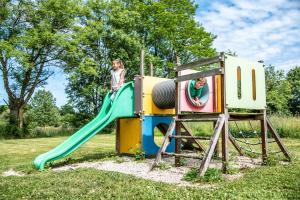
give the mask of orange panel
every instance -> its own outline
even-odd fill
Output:
[[[216,85],[217,101],[217,112],[221,112],[222,110],[222,99],[221,92],[222,88],[221,81],[221,77],[219,74],[217,77],[216,75],[216,80],[217,84]]]

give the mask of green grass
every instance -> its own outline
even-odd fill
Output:
[[[24,172],[28,175],[24,177],[6,177],[0,176],[0,199],[300,199],[300,165],[299,161],[300,153],[300,140],[294,139],[284,139],[285,143],[294,156],[294,161],[288,165],[274,165],[243,171],[245,174],[243,178],[233,181],[224,180],[220,182],[214,183],[215,187],[209,188],[204,188],[182,187],[140,179],[135,177],[114,172],[106,172],[93,169],[81,169],[57,173],[50,170],[39,172],[32,167],[32,160],[39,154],[49,150],[67,138],[65,137],[56,137],[52,138],[25,139],[15,140],[0,140],[0,174],[5,171],[11,169]],[[115,135],[97,135],[82,147],[68,157],[72,159],[64,159],[53,164],[57,166],[69,163],[76,163],[86,161],[94,161],[104,159],[119,159],[115,154]]]

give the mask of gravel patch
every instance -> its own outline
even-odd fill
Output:
[[[173,166],[174,162],[174,158],[164,158],[162,164],[168,166],[167,169],[159,169],[158,167],[151,171],[149,171],[150,167],[155,159],[146,159],[142,161],[136,161],[130,157],[122,157],[122,162],[111,160],[95,162],[86,162],[68,165],[60,167],[55,168],[51,169],[56,172],[75,170],[79,168],[91,168],[99,170],[117,172],[132,175],[141,178],[154,181],[167,183],[174,184],[181,186],[188,186],[210,188],[215,188],[215,185],[209,184],[197,184],[189,182],[182,180],[185,174],[193,167],[200,167],[200,161],[193,159],[185,159],[185,166],[177,167]],[[233,162],[235,166],[241,169],[246,168],[251,168],[258,167],[262,162],[258,159],[252,159],[248,157],[239,156],[235,158]],[[221,169],[222,165],[221,160],[212,160],[209,166],[211,168],[216,168]],[[225,178],[229,180],[234,180],[242,177],[243,176],[242,172],[237,174],[229,175],[224,175]]]
[[[52,170],[58,172],[71,170],[75,170],[79,168],[93,168],[98,170],[109,171],[117,172],[132,175],[141,178],[154,181],[168,183],[185,186],[192,186],[196,185],[182,180],[183,176],[191,169],[187,167],[172,167],[166,170],[161,170],[157,168],[151,171],[149,171],[152,162],[147,161],[145,162],[127,161],[120,163],[114,161],[92,162],[87,162],[81,163],[55,168]]]
[[[16,176],[20,177],[25,176],[25,174],[21,172],[18,172],[12,169],[10,169],[2,173],[2,176],[6,177],[11,176]]]

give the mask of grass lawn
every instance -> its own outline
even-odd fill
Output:
[[[293,163],[286,165],[263,166],[259,168],[242,171],[245,175],[240,179],[232,181],[227,180],[215,183],[215,187],[208,189],[202,188],[182,187],[140,179],[135,177],[114,172],[106,172],[93,169],[81,169],[57,173],[50,170],[46,170],[42,172],[35,170],[32,165],[32,160],[38,155],[49,150],[66,139],[66,137],[57,137],[53,138],[24,139],[16,140],[0,140],[0,174],[10,169],[23,172],[27,175],[23,177],[12,176],[8,177],[0,176],[0,199],[95,199],[300,199],[300,139],[285,139],[284,142],[293,155]],[[102,159],[113,159],[115,156],[115,135],[97,135],[90,141],[67,158],[54,164],[57,166],[69,163],[75,163],[89,160],[94,161]]]

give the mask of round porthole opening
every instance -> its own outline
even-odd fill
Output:
[[[186,94],[186,98],[187,98],[189,103],[195,107],[196,107],[200,108],[205,106],[209,99],[209,87],[207,83],[206,83],[203,85],[199,100],[200,105],[195,101],[195,97],[192,97],[191,94],[191,90],[190,92],[191,87],[193,87],[194,82],[195,81],[192,80],[188,81],[185,88]]]

